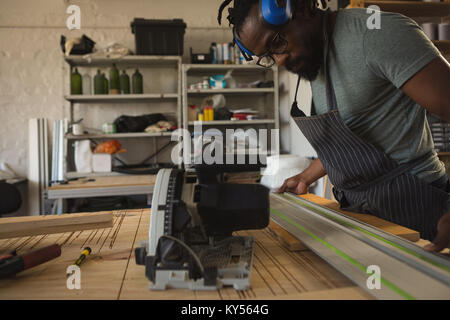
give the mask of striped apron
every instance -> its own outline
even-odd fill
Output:
[[[432,240],[436,236],[438,219],[447,211],[448,193],[421,180],[409,172],[414,166],[430,155],[429,154],[404,164],[400,165],[381,150],[357,136],[345,125],[339,114],[336,98],[327,67],[328,39],[326,28],[327,14],[324,19],[324,68],[328,109],[328,113],[307,117],[297,106],[296,99],[300,76],[298,80],[295,98],[291,108],[291,115],[299,128],[316,151],[333,185],[333,192],[342,209],[362,213],[367,213],[420,232],[422,238]]]

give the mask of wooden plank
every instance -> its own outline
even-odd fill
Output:
[[[294,236],[274,221],[272,219],[269,223],[268,229],[282,245],[284,245],[288,250],[293,251],[309,250],[305,245]]]
[[[78,189],[98,188],[111,187],[116,187],[139,186],[154,186],[156,179],[156,175],[128,175],[126,176],[103,176],[91,178],[79,178],[78,180],[70,181],[69,180],[68,184],[55,185],[48,188],[50,190]]]
[[[417,242],[420,238],[420,233],[416,231],[379,218],[372,215],[366,214],[357,213],[341,210],[338,202],[327,199],[317,196],[313,194],[307,194],[298,196],[304,199],[309,200],[315,203],[329,208],[339,212],[347,216],[355,219],[359,221],[363,222],[387,232],[398,236],[410,241]]]
[[[9,238],[59,233],[92,229],[107,228],[112,226],[112,212],[98,212],[96,213],[83,213],[56,215],[50,215],[33,217],[29,216],[25,217],[20,217],[4,218],[0,219],[0,239]]]

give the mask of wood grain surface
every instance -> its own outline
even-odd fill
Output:
[[[55,243],[62,245],[62,253],[60,257],[31,269],[22,272],[13,277],[0,280],[0,299],[185,299],[370,299],[369,295],[355,285],[314,253],[308,250],[294,252],[287,249],[266,229],[261,230],[241,231],[238,235],[253,236],[255,240],[253,266],[251,277],[251,289],[243,291],[237,291],[229,287],[213,291],[197,291],[174,289],[163,291],[152,291],[147,288],[149,283],[144,274],[144,266],[136,265],[134,257],[134,248],[138,246],[139,241],[148,239],[150,216],[150,209],[117,211],[113,212],[113,227],[107,228],[0,240],[0,255],[16,249],[20,254]],[[85,246],[91,247],[92,253],[81,266],[81,289],[68,290],[66,283],[66,269],[75,261]]]
[[[70,181],[66,184],[55,185],[48,188],[50,190],[57,190],[87,188],[115,187],[130,186],[138,186],[147,185],[154,186],[156,179],[156,175],[125,175],[123,176],[106,176],[83,178],[79,178],[78,180]]]

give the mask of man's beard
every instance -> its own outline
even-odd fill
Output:
[[[310,81],[314,80],[318,76],[319,71],[323,64],[323,40],[319,33],[313,36],[308,37],[304,42],[304,48],[311,48],[309,55],[304,54],[304,55],[297,57],[293,60],[286,63],[286,69]],[[303,63],[303,64],[299,69],[298,66]]]

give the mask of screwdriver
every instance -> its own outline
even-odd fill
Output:
[[[89,247],[85,247],[80,256],[75,262],[74,265],[75,265],[79,267],[81,264],[91,252],[91,248]]]

